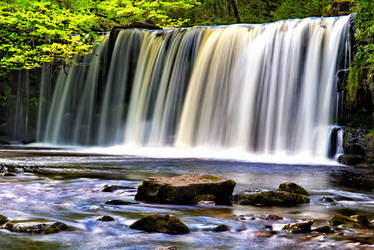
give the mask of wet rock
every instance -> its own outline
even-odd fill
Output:
[[[166,246],[168,247],[162,247],[156,248],[153,250],[177,250],[177,247],[173,246]]]
[[[126,205],[139,204],[137,203],[131,202],[123,200],[109,200],[105,202],[105,204],[114,205]]]
[[[360,225],[355,218],[354,218],[340,214],[337,214],[330,218],[329,223],[330,225],[335,226],[343,225],[343,226],[352,228],[356,228],[360,227]]]
[[[328,233],[333,233],[334,231],[333,229],[328,226],[324,226],[316,228],[313,230],[313,231],[321,233],[330,234]]]
[[[362,226],[368,226],[370,223],[368,219],[365,215],[355,215],[351,216],[351,218],[355,219],[356,222]]]
[[[6,177],[16,176],[16,174],[9,172],[5,172],[0,175]]]
[[[154,214],[145,217],[133,223],[130,227],[132,229],[142,230],[148,232],[157,232],[171,234],[185,234],[190,232],[189,228],[182,222],[176,217],[171,215],[164,215]]]
[[[57,233],[57,232],[69,230],[69,227],[63,223],[59,222],[46,220],[42,219],[32,219],[28,220],[15,220],[9,221],[2,227],[12,232],[23,233],[50,234]]]
[[[109,186],[105,186],[102,191],[103,192],[112,192],[119,189],[134,189],[129,187],[124,186],[114,185],[107,185]]]
[[[304,188],[297,184],[291,182],[281,183],[277,191],[284,191],[292,193],[297,194],[308,196],[309,196],[309,194]]]
[[[100,217],[96,220],[99,221],[107,222],[110,221],[114,221],[115,219],[114,218],[110,216],[105,215]]]
[[[347,165],[356,165],[364,162],[365,160],[365,158],[361,156],[357,155],[347,154],[346,154],[339,156],[338,161],[338,162]]]
[[[0,215],[0,225],[1,225],[5,224],[8,220],[6,219],[8,218],[2,215]]]
[[[321,201],[324,202],[330,203],[335,202],[333,201],[335,200],[330,197],[322,197]]]
[[[285,225],[282,229],[283,231],[287,231],[293,233],[307,233],[311,232],[311,225],[315,222],[311,220],[309,221],[298,223],[294,223]]]
[[[234,200],[237,204],[244,205],[249,205],[270,206],[284,206],[282,207],[294,206],[300,204],[309,203],[310,199],[304,195],[296,194],[284,191],[266,191],[264,192],[256,193],[252,193],[248,194],[244,192],[239,193],[234,196]]]
[[[183,175],[169,178],[157,176],[158,177],[152,177],[146,180],[138,187],[138,191],[135,197],[136,200],[141,200],[159,203],[180,204],[197,204],[199,195],[213,195],[216,204],[231,204],[231,196],[236,183],[232,180],[220,177],[209,175],[202,175],[192,174],[190,175]]]
[[[273,215],[271,214],[269,215],[264,219],[269,220],[283,220],[283,217],[277,215]]]
[[[231,228],[223,224],[222,224],[220,225],[219,225],[211,230],[214,232],[220,232],[229,231],[230,229]]]

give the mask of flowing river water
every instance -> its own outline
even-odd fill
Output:
[[[295,234],[287,233],[280,230],[283,224],[308,219],[315,220],[313,227],[326,225],[328,219],[336,213],[353,214],[361,213],[374,218],[374,169],[352,167],[336,165],[310,165],[258,163],[252,163],[240,161],[208,160],[189,158],[151,158],[122,155],[97,154],[75,149],[59,149],[12,147],[0,149],[0,165],[2,169],[17,173],[16,176],[0,177],[0,213],[11,219],[43,218],[59,221],[71,226],[74,230],[47,235],[14,233],[0,229],[0,249],[151,249],[173,245],[181,249],[314,249],[318,248],[347,249],[369,249],[372,245],[358,244],[354,241],[348,241],[343,237],[354,236],[356,232],[344,232],[344,236],[331,235]],[[240,205],[222,206],[206,203],[195,205],[165,205],[134,201],[137,186],[146,178],[153,175],[172,176],[187,173],[207,173],[233,179],[237,184],[233,193],[245,190],[269,190],[277,188],[280,183],[291,181],[304,186],[311,194],[311,203],[289,208],[244,206]],[[146,214],[163,213],[176,215],[191,228],[191,233],[184,235],[151,234],[129,229],[129,225]],[[104,204],[109,199],[120,199],[137,203],[123,206]],[[228,225],[231,229],[226,232],[213,232],[208,230],[219,224]],[[120,185],[126,188],[110,192],[101,192],[106,185]],[[284,218],[280,221],[270,221],[265,219],[268,214],[275,214]],[[115,220],[111,222],[97,221],[98,216],[111,215]],[[334,202],[323,201],[322,197],[332,197]],[[374,237],[373,232],[368,231],[360,233]]]

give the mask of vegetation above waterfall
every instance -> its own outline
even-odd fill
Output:
[[[122,0],[7,0],[0,2],[0,76],[8,74],[12,70],[39,68],[43,63],[58,62],[70,63],[75,55],[81,55],[91,52],[95,42],[100,40],[100,34],[110,31],[112,27],[126,25],[136,21],[146,21],[153,22],[160,27],[227,24],[239,22],[250,23],[259,23],[268,22],[291,18],[301,18],[311,16],[326,16],[347,14],[353,12],[357,12],[357,29],[355,35],[356,47],[347,87],[348,99],[354,106],[358,98],[356,93],[364,88],[374,97],[373,85],[374,51],[374,1],[360,0],[313,0],[309,1],[287,0],[174,0],[152,1],[144,0],[138,1]],[[342,6],[348,10],[342,12]]]
[[[189,20],[183,17],[186,11],[200,3],[195,0],[142,1],[120,0],[40,0],[9,0],[0,2],[0,75],[6,75],[10,70],[29,69],[40,67],[44,63],[63,61],[68,62],[76,55],[89,53],[97,40],[98,41],[100,32],[106,32],[115,26],[128,24],[135,21],[152,20],[162,27],[180,26]]]

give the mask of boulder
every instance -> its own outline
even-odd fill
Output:
[[[347,165],[356,165],[364,162],[365,160],[365,158],[361,156],[357,155],[349,154],[345,154],[340,156],[339,155],[338,162]]]
[[[283,231],[287,231],[293,233],[307,233],[311,232],[311,225],[315,222],[312,220],[308,220],[310,221],[307,221],[299,223],[294,223],[285,225],[282,229]]]
[[[350,216],[346,216],[341,214],[337,214],[330,218],[329,223],[332,226],[337,226],[342,225],[346,227],[353,228],[366,227],[369,223],[369,222],[366,216],[360,215]]]
[[[301,186],[297,184],[291,182],[281,183],[277,191],[284,191],[296,194],[304,195],[309,196],[309,193]]]
[[[69,227],[63,223],[59,222],[46,220],[42,219],[32,219],[28,220],[15,220],[9,221],[2,227],[12,232],[23,233],[27,233],[48,234],[57,233],[57,232],[69,230]]]
[[[214,176],[206,174],[204,175],[190,174],[188,175],[183,175],[169,178],[158,176],[149,178],[139,185],[135,199],[138,200],[148,201],[157,203],[180,204],[196,204],[199,200],[199,196],[204,195],[212,195],[216,204],[231,204],[232,193],[236,183],[232,180],[221,177]]]
[[[244,205],[249,205],[270,206],[280,206],[285,207],[294,206],[300,204],[309,203],[310,199],[304,195],[296,194],[284,191],[265,191],[263,192],[255,193],[251,193],[241,192],[234,196],[234,200],[237,204]]]
[[[176,217],[171,215],[164,215],[154,214],[152,215],[146,216],[130,225],[130,229],[135,229],[144,231],[152,233],[153,232],[157,232],[171,234],[186,234],[190,232],[189,228],[182,222]]]

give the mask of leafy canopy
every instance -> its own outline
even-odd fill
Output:
[[[0,1],[0,76],[6,74],[12,70],[39,68],[43,63],[54,62],[69,62],[74,56],[89,53],[99,38],[98,32],[105,32],[110,30],[113,26],[124,25],[137,21],[151,19],[160,27],[180,26],[189,20],[182,17],[186,11],[199,4],[198,0],[185,0],[153,1],[143,0],[137,1],[129,0],[14,0]]]

